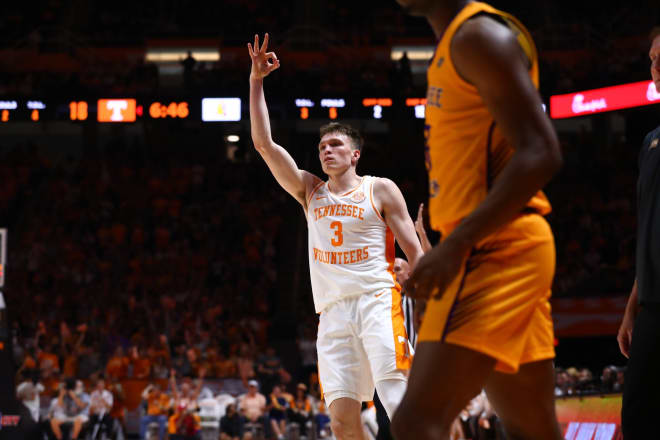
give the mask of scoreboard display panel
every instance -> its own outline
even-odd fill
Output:
[[[171,99],[163,98],[139,99],[127,97],[128,98],[103,98],[95,99],[75,98],[68,100],[20,99],[0,99],[0,123],[27,122],[63,121],[76,122],[92,122],[105,124],[134,123],[138,121],[161,120],[194,120],[201,121],[201,98],[193,99]]]
[[[184,120],[198,122],[239,122],[245,120],[249,111],[246,98],[236,97],[164,97],[160,96],[140,97],[74,97],[70,99],[62,100],[45,99],[41,97],[27,98],[0,97],[0,125],[15,122],[39,123],[53,121],[66,121],[76,123],[123,124],[150,121],[165,121]],[[292,121],[299,120],[329,121],[350,119],[387,121],[424,119],[426,99],[419,97],[394,98],[376,95],[363,97],[333,96],[306,96],[278,101],[274,98],[268,105],[273,110],[287,108],[283,117]],[[272,115],[279,114],[275,110]]]

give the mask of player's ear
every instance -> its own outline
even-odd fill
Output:
[[[354,149],[352,153],[353,158],[355,161],[356,162],[358,161],[361,155],[361,151],[358,149]]]

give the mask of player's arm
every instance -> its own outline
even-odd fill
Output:
[[[450,50],[457,72],[468,82],[474,85],[491,113],[499,130],[515,150],[509,162],[495,181],[486,198],[471,214],[467,216],[447,239],[458,243],[466,252],[479,241],[491,234],[518,215],[530,200],[551,178],[561,168],[562,160],[558,139],[549,119],[543,110],[540,96],[529,76],[528,70],[529,62],[513,33],[505,26],[486,16],[481,16],[466,22],[454,36]]]
[[[250,111],[251,135],[255,148],[265,161],[278,183],[306,209],[306,196],[321,179],[308,172],[299,169],[292,157],[285,149],[273,141],[271,135],[269,116],[263,88],[263,79],[281,65],[274,52],[267,52],[269,35],[265,34],[263,45],[259,46],[259,36],[255,35],[254,47],[249,43],[247,44],[252,63],[252,68],[250,76]]]
[[[627,358],[629,357],[630,348],[634,323],[639,310],[638,295],[638,285],[637,280],[635,280],[624,314],[624,316],[617,335],[617,339],[621,353]]]
[[[400,190],[396,184],[389,179],[383,178],[379,178],[374,183],[373,191],[375,199],[381,210],[384,215],[385,222],[392,231],[396,240],[406,256],[411,268],[414,268],[423,253],[420,243],[416,234],[415,228],[411,218],[408,212],[405,200]]]

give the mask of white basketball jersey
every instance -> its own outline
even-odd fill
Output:
[[[313,191],[308,202],[307,216],[309,244],[309,263],[313,294],[316,312],[321,313],[326,306],[340,299],[365,293],[395,287],[393,268],[395,254],[393,234],[376,208],[373,199],[373,184],[377,178],[365,175],[356,188],[340,196],[332,194],[328,189],[327,182],[320,183]]]

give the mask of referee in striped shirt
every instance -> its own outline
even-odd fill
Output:
[[[416,327],[414,321],[414,314],[415,300],[407,295],[403,294],[402,297],[402,306],[406,331],[409,340],[412,346],[415,347],[417,336]],[[402,258],[395,258],[393,270],[396,276],[397,281],[401,286],[408,279],[410,272],[410,267],[407,261]]]
[[[417,330],[421,322],[421,317],[426,306],[404,294],[402,297],[402,307],[404,314],[406,332],[411,345],[415,348],[417,339]],[[377,440],[389,440],[393,439],[390,429],[390,421],[385,410],[378,397],[377,392],[374,395],[374,404],[376,408],[376,416],[379,429],[378,430]],[[415,221],[415,228],[420,240],[422,249],[426,254],[432,247],[425,230],[423,219],[423,211],[424,205],[420,204],[417,218]],[[407,280],[410,274],[410,267],[407,261],[401,258],[396,258],[394,264],[393,270],[395,274],[397,282],[401,285]]]

